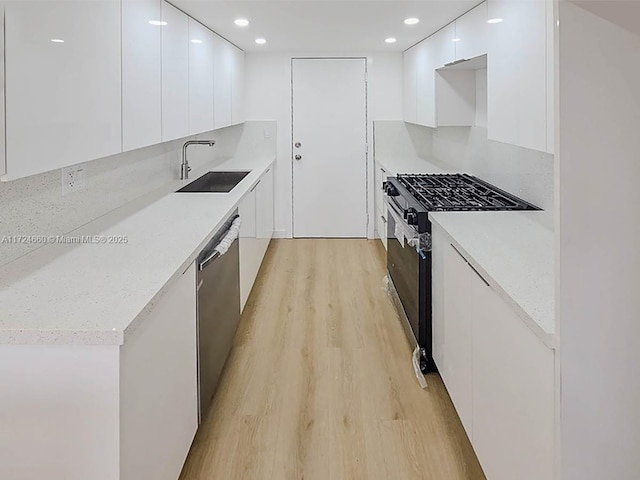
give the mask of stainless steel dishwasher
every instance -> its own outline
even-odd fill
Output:
[[[198,258],[198,378],[199,400],[199,424],[205,419],[211,405],[221,373],[231,348],[234,336],[240,320],[239,253],[238,236],[240,224],[240,219],[236,212],[226,220],[223,226],[203,250]]]

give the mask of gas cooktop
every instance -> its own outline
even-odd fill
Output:
[[[539,210],[537,207],[478,178],[467,174],[400,174],[396,176],[400,184],[404,186],[413,197],[429,211],[471,211],[480,210],[484,211],[519,210]]]

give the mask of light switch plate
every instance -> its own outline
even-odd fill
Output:
[[[62,168],[62,196],[86,189],[86,164],[80,164]]]

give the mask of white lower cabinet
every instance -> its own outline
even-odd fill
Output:
[[[196,295],[196,269],[194,263],[183,273],[163,296],[153,310],[121,348],[120,357],[120,480],[177,480],[179,476],[198,426],[197,394]]]
[[[433,287],[433,320],[434,356],[446,387],[488,480],[553,480],[555,462],[554,353],[531,331],[517,314],[469,264],[465,258],[453,247],[447,236],[434,228],[433,283],[442,282],[442,289]]]
[[[273,167],[270,167],[260,179],[244,197],[238,205],[238,210],[242,221],[241,225],[239,242],[240,258],[240,285],[241,309],[243,310],[255,281],[273,233],[274,215]]]
[[[548,348],[529,329],[517,315],[494,291],[479,280],[472,282],[471,301],[473,308],[473,445],[488,480],[552,480],[554,475],[554,351]]]
[[[473,405],[472,332],[472,305],[468,298],[471,286],[476,280],[472,278],[472,273],[467,263],[453,247],[449,246],[445,251],[444,290],[444,318],[445,363],[439,369],[462,423],[469,438],[473,438]]]
[[[377,235],[381,240],[386,250],[387,247],[387,211],[386,206],[384,203],[384,194],[382,188],[383,183],[386,181],[388,174],[387,170],[379,163],[375,161],[374,182],[374,225]]]

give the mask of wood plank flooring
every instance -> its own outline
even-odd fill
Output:
[[[412,372],[410,348],[396,314],[384,288],[385,252],[379,241],[343,239],[273,240],[249,299],[210,414],[198,432],[180,480],[317,480],[413,480],[484,480],[484,476],[438,374],[428,375],[428,389],[420,389]]]

